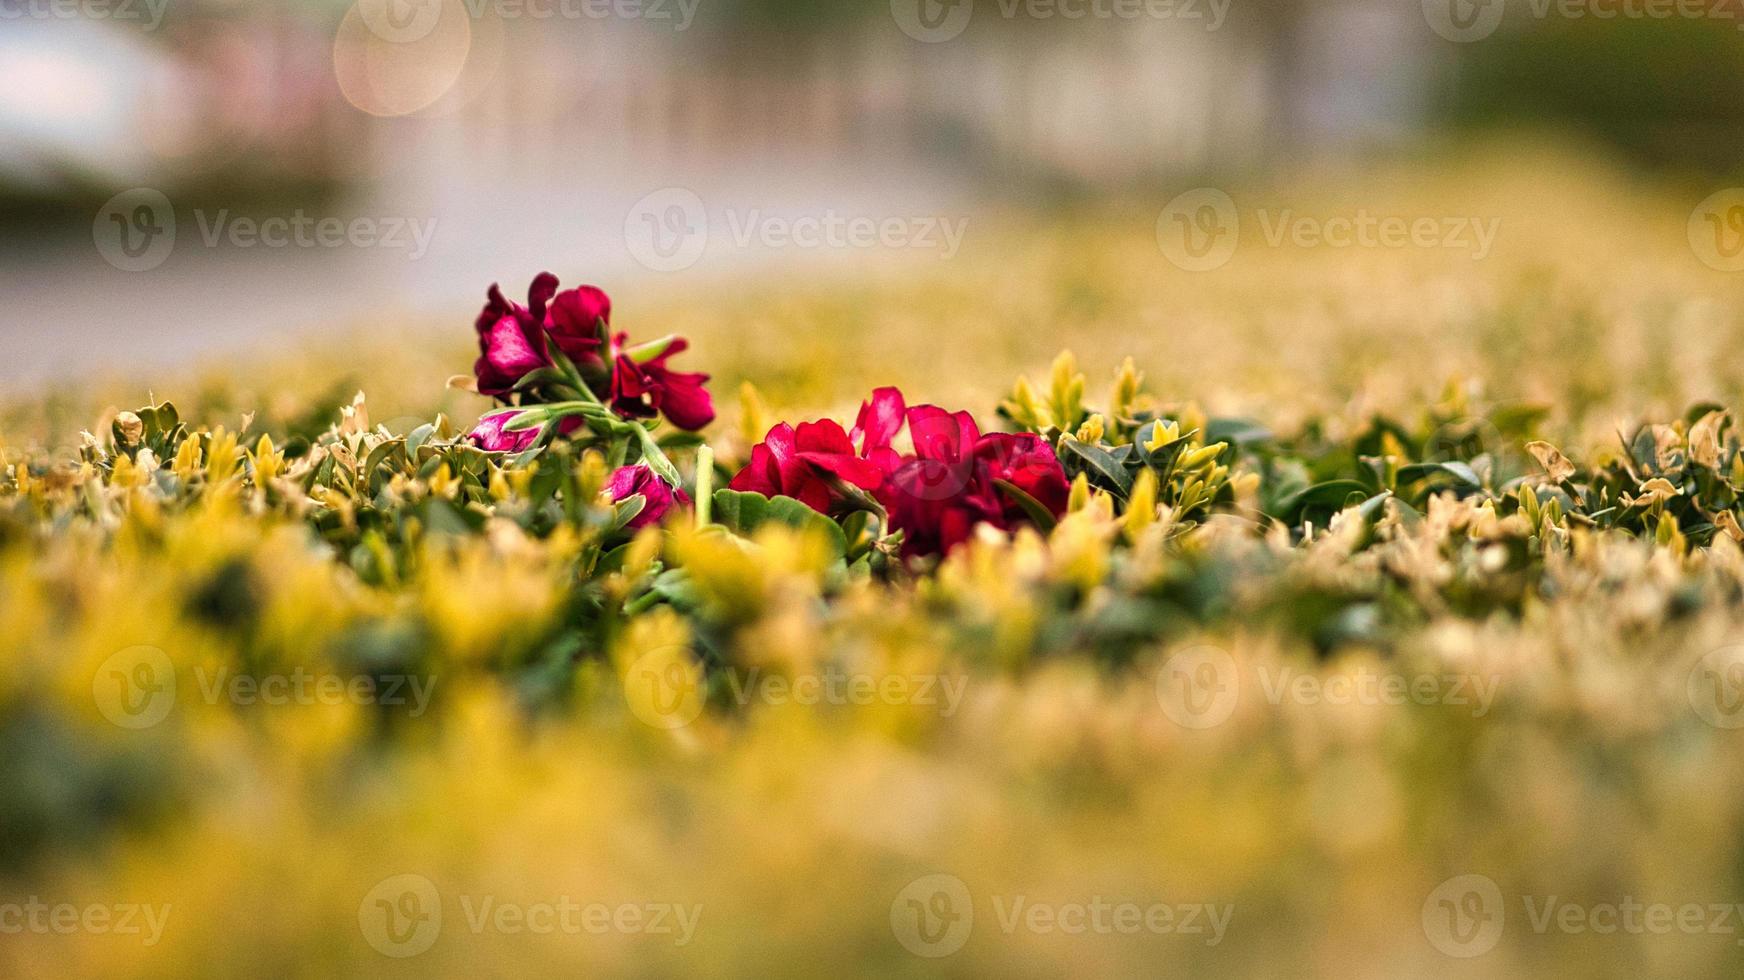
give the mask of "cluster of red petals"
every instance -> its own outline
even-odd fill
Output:
[[[888,475],[901,463],[901,457],[888,447],[903,423],[904,398],[896,388],[880,388],[863,407],[851,434],[834,421],[802,422],[796,427],[783,422],[770,429],[763,441],[753,448],[749,462],[729,483],[732,490],[793,497],[822,513],[838,516],[854,507],[844,488],[853,486],[879,499]]]
[[[839,516],[855,507],[847,488],[857,488],[873,496],[889,513],[891,529],[905,531],[905,555],[943,554],[968,538],[978,522],[1009,530],[1029,521],[1027,513],[996,481],[1005,481],[1027,494],[1056,516],[1064,513],[1070,488],[1055,453],[1043,440],[1032,434],[981,433],[970,415],[929,405],[907,406],[896,388],[881,388],[863,405],[851,434],[832,420],[773,427],[730,484],[731,489],[794,497],[823,513]],[[902,455],[890,447],[906,421],[914,454]]]
[[[1056,518],[1065,512],[1070,488],[1054,450],[1034,434],[980,433],[972,417],[966,412],[949,412],[928,404],[908,410],[908,425],[916,453],[891,474],[885,498],[893,529],[905,532],[904,552],[909,555],[944,554],[970,537],[977,523],[986,523],[1006,531],[1030,522],[1026,510],[995,481],[1005,481],[1031,497]]]
[[[475,324],[481,353],[473,368],[479,392],[505,400],[528,373],[554,365],[553,350],[560,351],[590,379],[610,374],[608,397],[613,408],[624,417],[646,418],[661,414],[679,428],[695,431],[706,426],[716,415],[707,388],[708,374],[674,371],[666,360],[688,348],[684,339],[674,339],[660,354],[642,363],[623,353],[628,336],[621,333],[613,338],[610,351],[604,350],[598,324],[610,322],[611,302],[606,293],[591,285],[558,292],[558,278],[546,271],[532,280],[526,306],[506,299],[494,283]]]
[[[611,299],[597,287],[583,286],[558,293],[558,278],[546,271],[532,281],[526,306],[506,299],[496,283],[489,288],[487,302],[475,322],[481,353],[473,368],[481,394],[504,398],[527,373],[554,364],[550,351],[553,346],[583,369],[603,364],[597,322],[610,320]]]
[[[674,339],[661,353],[641,363],[624,352],[628,335],[620,333],[613,338],[613,365],[610,390],[610,404],[619,414],[633,418],[663,415],[678,428],[693,431],[704,428],[715,416],[711,395],[704,387],[710,376],[706,373],[674,371],[665,364],[668,359],[688,348],[688,342],[681,338]]]

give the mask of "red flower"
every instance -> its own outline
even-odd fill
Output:
[[[785,423],[775,425],[752,451],[750,462],[730,482],[729,489],[792,497],[823,514],[842,510],[843,496],[834,486],[835,479],[870,492],[880,489],[886,474],[877,464],[859,457],[847,433],[833,420],[800,423],[797,429]]]
[[[945,553],[969,537],[977,523],[986,522],[1006,531],[1030,520],[1014,496],[994,483],[1002,479],[1023,491],[1056,517],[1064,513],[1070,488],[1055,453],[1044,441],[1032,434],[981,433],[968,412],[951,413],[930,404],[908,409],[907,418],[916,453],[892,474],[886,494],[893,529],[905,531],[904,553],[912,556]]]
[[[882,387],[875,390],[868,401],[862,404],[850,437],[861,457],[874,463],[887,475],[895,470],[902,462],[902,457],[890,448],[890,444],[902,428],[905,418],[905,400],[900,390],[894,387]]]
[[[475,323],[481,354],[474,367],[479,392],[501,398],[527,373],[550,364],[542,329],[549,301],[556,291],[559,280],[547,271],[535,278],[529,290],[529,305],[525,306],[506,300],[496,283],[488,290],[486,303]]]
[[[888,446],[903,424],[903,397],[896,388],[880,388],[862,407],[851,435],[832,420],[802,423],[796,428],[783,422],[773,427],[762,442],[753,448],[749,463],[732,479],[729,489],[792,497],[823,513],[841,513],[850,509],[839,485],[846,483],[880,497],[888,474],[901,463],[901,457]]]
[[[557,294],[550,303],[545,328],[549,337],[563,353],[586,374],[603,374],[605,362],[601,354],[603,344],[600,323],[610,324],[611,302],[609,296],[597,287],[586,285]]]
[[[505,427],[509,421],[522,412],[523,408],[508,408],[488,413],[479,419],[475,426],[468,434],[468,438],[482,449],[492,452],[521,452],[531,447],[536,440],[540,430],[538,426],[522,430],[508,431]],[[578,416],[571,416],[558,423],[558,433],[567,435],[581,426],[583,419]]]
[[[549,272],[542,272],[531,283],[526,307],[505,299],[496,283],[488,291],[487,302],[475,322],[481,353],[474,367],[479,392],[503,399],[527,373],[553,364],[548,341],[584,370],[603,368],[599,322],[610,318],[610,300],[604,292],[590,285],[557,293],[558,278]]]
[[[687,349],[689,343],[681,338],[674,338],[662,346],[657,354],[640,361],[625,349],[627,334],[620,333],[613,338],[613,366],[610,391],[610,406],[621,415],[631,418],[649,418],[661,413],[678,428],[694,431],[705,427],[715,416],[711,397],[704,386],[709,379],[707,374],[674,371],[665,365],[668,359]]]

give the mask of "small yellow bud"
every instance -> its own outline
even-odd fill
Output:
[[[1075,437],[1080,442],[1096,444],[1101,442],[1105,434],[1105,427],[1103,417],[1099,414],[1093,414],[1080,426]]]
[[[1129,497],[1124,520],[1124,530],[1129,540],[1136,540],[1146,527],[1154,523],[1157,517],[1157,480],[1154,472],[1147,467],[1138,474]]]
[[[1152,436],[1145,446],[1146,451],[1155,451],[1176,441],[1180,438],[1180,427],[1177,422],[1166,420],[1159,420],[1154,427]]]
[[[766,403],[755,386],[749,380],[742,382],[739,390],[740,408],[740,435],[745,441],[746,445],[754,445],[762,440],[771,426],[769,421],[770,413]]]
[[[1074,513],[1082,510],[1089,504],[1091,497],[1091,491],[1085,474],[1081,473],[1074,479],[1070,489],[1067,508],[1069,513]]]
[[[1110,399],[1110,412],[1116,419],[1131,418],[1133,404],[1137,397],[1144,376],[1136,370],[1132,357],[1126,357],[1117,373]]]

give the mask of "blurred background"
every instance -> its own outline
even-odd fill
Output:
[[[387,322],[461,322],[488,282],[500,279],[514,292],[539,268],[645,295],[681,286],[697,298],[744,274],[803,280],[828,263],[853,271],[892,245],[806,247],[802,220],[900,219],[908,257],[934,260],[997,244],[978,232],[1003,214],[1043,215],[1114,202],[1147,228],[1174,194],[1205,183],[1225,188],[1296,173],[1355,182],[1378,159],[1429,169],[1459,147],[1522,132],[1558,140],[1637,179],[1725,186],[1744,127],[1744,33],[1730,0],[1683,3],[1668,17],[1603,3],[1550,6],[1526,0],[1186,0],[427,0],[0,0],[0,283],[6,296],[0,380],[39,383],[94,366],[140,380],[188,357],[288,342],[337,327],[372,330]],[[972,231],[954,245],[947,232],[965,220]],[[1534,172],[1549,188],[1571,175]]]

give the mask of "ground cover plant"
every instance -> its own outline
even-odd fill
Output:
[[[1632,193],[1594,177],[1589,198],[1507,209],[1516,246],[1445,309],[1424,307],[1449,278],[1396,256],[1355,279],[1303,283],[1290,322],[1355,310],[1296,338],[1303,350],[1244,375],[1206,373],[1264,345],[1295,293],[1276,268],[1326,274],[1312,256],[1242,253],[1232,279],[1139,284],[1156,247],[1094,215],[943,279],[753,298],[713,320],[529,271],[443,323],[447,337],[355,387],[274,380],[240,391],[205,384],[63,413],[89,434],[55,439],[56,418],[18,416],[0,448],[0,735],[0,885],[29,915],[0,925],[7,970],[307,974],[537,971],[757,973],[771,963],[848,961],[895,975],[1098,972],[1249,976],[1732,974],[1741,952],[1735,841],[1743,817],[1742,446],[1728,350],[1741,322],[1736,297],[1672,244],[1638,254],[1657,287],[1549,255],[1566,222]],[[966,384],[952,386],[890,354],[941,321],[959,324]],[[750,348],[801,323],[870,323],[824,353]],[[1017,354],[994,353],[994,329],[1070,320],[1073,348],[1027,330]],[[1359,387],[1377,359],[1436,368],[1393,391]],[[1594,239],[1654,225],[1646,203],[1581,228]],[[1450,316],[1481,319],[1485,345],[1438,337]],[[807,358],[841,365],[828,392],[794,366]],[[1259,294],[1272,291],[1216,318],[1203,293]],[[105,926],[61,929],[64,906]]]

